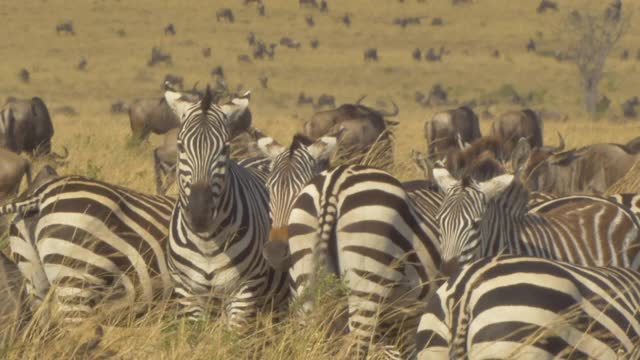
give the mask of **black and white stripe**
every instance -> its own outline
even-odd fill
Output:
[[[178,136],[178,187],[179,197],[172,214],[167,259],[169,269],[176,283],[175,292],[184,308],[183,313],[192,318],[201,317],[208,302],[224,303],[231,326],[241,326],[254,319],[258,310],[267,302],[279,305],[283,304],[288,291],[287,276],[270,268],[261,254],[270,228],[268,205],[269,201],[266,186],[257,175],[232,161],[229,156],[230,127],[242,116],[248,105],[248,98],[235,99],[229,104],[218,106],[213,103],[208,89],[201,101],[194,103],[181,97],[179,92],[165,91],[165,99],[181,121]]]
[[[621,266],[640,269],[640,224],[636,215],[625,207],[606,199],[592,196],[567,196],[548,201],[528,209],[528,191],[511,175],[503,175],[478,183],[468,180],[457,181],[444,168],[434,169],[434,177],[446,194],[438,215],[440,227],[443,262],[443,271],[450,275],[461,265],[482,257],[497,255],[503,251],[507,254],[536,256],[586,265],[611,266]]]
[[[322,270],[341,277],[349,289],[348,304],[349,330],[356,337],[358,356],[364,356],[372,342],[381,342],[392,353],[407,353],[413,350],[411,341],[405,343],[401,349],[394,348],[397,344],[395,336],[406,331],[415,332],[416,320],[420,312],[419,305],[435,288],[434,281],[440,261],[439,253],[434,234],[421,222],[412,205],[411,200],[400,182],[384,171],[363,166],[340,166],[331,171],[324,172],[313,178],[296,199],[290,216],[288,230],[293,290],[296,297],[302,296],[306,289],[313,288],[318,272]],[[313,308],[312,299],[303,299],[302,307],[306,312]]]
[[[32,307],[37,307],[52,288],[54,292],[53,301],[58,305],[59,315],[67,322],[77,322],[90,315],[97,304],[105,298],[123,298],[130,303],[146,306],[153,300],[169,293],[171,283],[164,256],[169,221],[174,201],[168,197],[147,195],[117,186],[77,176],[66,176],[46,182],[21,201],[0,208],[0,215],[19,213],[11,223],[9,240],[12,256],[27,281],[27,288],[33,299]]]
[[[428,304],[426,313],[422,316],[417,334],[418,359],[553,359],[562,358],[615,360],[620,359],[636,359],[640,351],[640,273],[630,269],[611,267],[588,267],[540,258],[504,256],[478,260],[466,266],[439,288]]]

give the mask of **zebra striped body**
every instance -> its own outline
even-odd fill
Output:
[[[438,215],[442,240],[443,271],[450,276],[461,265],[481,257],[496,255],[504,251],[508,254],[535,256],[586,265],[611,266],[621,266],[640,269],[640,224],[636,215],[625,207],[603,198],[587,196],[568,196],[545,202],[531,209],[527,207],[528,191],[510,175],[503,175],[481,183],[458,181],[450,177],[446,169],[435,169],[434,173],[439,184],[447,194]]]
[[[174,201],[169,197],[147,195],[106,183],[77,176],[66,176],[44,183],[23,201],[0,208],[0,214],[19,213],[11,224],[9,240],[12,256],[27,281],[28,292],[33,296],[33,308],[43,301],[50,288],[54,289],[53,299],[59,306],[60,314],[65,321],[76,322],[91,314],[95,305],[104,298],[123,298],[130,303],[134,302],[145,305],[171,289],[171,281],[166,267],[164,253],[170,216]]]
[[[640,348],[640,273],[630,269],[611,267],[588,267],[540,258],[507,256],[480,259],[468,265],[442,285],[428,303],[427,310],[421,319],[417,335],[418,359],[551,359],[564,358],[613,360],[622,359],[637,359]],[[635,357],[625,357],[635,351]]]
[[[178,136],[178,183],[179,197],[172,212],[167,257],[169,270],[176,284],[174,292],[183,306],[183,314],[196,319],[203,315],[208,302],[224,305],[231,327],[241,327],[254,319],[259,309],[265,305],[279,306],[285,303],[288,287],[286,275],[269,267],[262,254],[270,227],[267,188],[256,174],[237,164],[229,158],[229,128],[242,116],[248,105],[248,99],[236,99],[230,104],[216,106],[208,89],[202,100],[196,103],[183,99],[179,93],[168,90],[164,96],[181,121]]]
[[[434,236],[421,222],[411,205],[411,201],[401,183],[384,171],[363,166],[339,166],[333,170],[321,173],[305,186],[295,201],[289,221],[289,246],[291,253],[291,267],[290,272],[295,296],[299,297],[309,288],[313,289],[316,274],[322,270],[338,275],[345,280],[350,294],[348,298],[349,330],[356,337],[358,356],[364,355],[372,341],[380,341],[392,347],[396,344],[392,336],[406,330],[415,332],[416,320],[420,312],[419,305],[435,289],[434,280],[439,264],[438,245],[434,243]],[[312,301],[303,299],[303,309],[309,311],[313,306]],[[413,348],[410,340],[401,351],[410,352]]]

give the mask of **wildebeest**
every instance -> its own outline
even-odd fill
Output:
[[[211,56],[211,48],[209,47],[205,47],[207,48],[202,48],[202,53],[203,57],[208,58]]]
[[[269,78],[265,75],[263,75],[259,77],[260,85],[261,83],[262,88],[267,89],[268,87],[268,82]]]
[[[175,87],[181,90],[183,90],[182,89],[184,85],[184,78],[181,76],[168,73],[168,74],[165,75],[161,88],[164,89],[166,82],[170,83],[172,87]]]
[[[30,79],[30,74],[28,70],[24,68],[20,70],[19,75],[21,81],[25,83],[29,83]]]
[[[224,78],[224,71],[222,66],[217,66],[213,68],[212,67],[211,73],[210,71],[211,76],[215,76],[220,78]]]
[[[128,113],[129,109],[129,105],[124,102],[124,101],[119,100],[114,102],[113,102],[110,109],[111,113],[115,114],[120,113]]]
[[[527,44],[526,48],[527,52],[536,52],[536,44],[534,40],[530,38]]]
[[[314,108],[319,109],[325,107],[334,108],[336,107],[335,102],[335,97],[332,95],[326,94],[322,94],[318,97],[316,105],[315,104]]]
[[[306,22],[309,27],[313,27],[315,24],[315,23],[314,19],[312,15],[307,15],[305,18]]]
[[[216,13],[216,19],[219,23],[221,20],[225,20],[231,23],[233,23],[235,19],[234,16],[233,11],[229,8],[221,8],[223,9],[219,9]]]
[[[60,23],[56,25],[56,34],[59,35],[62,33],[70,34],[71,35],[75,35],[74,29],[72,21],[65,21],[67,22]]]
[[[551,10],[558,11],[558,7],[556,3],[550,0],[541,0],[536,10],[537,14],[541,14],[547,11],[547,10]]]
[[[564,195],[575,193],[602,194],[618,180],[623,177],[640,158],[638,154],[634,153],[626,145],[602,143],[589,145],[576,149],[560,152],[561,147],[555,151],[550,151],[542,149],[532,149],[526,140],[521,140],[514,151],[513,158],[513,166],[514,170],[526,187],[532,190]],[[631,145],[636,139],[630,141]]]
[[[491,135],[497,137],[501,140],[503,148],[502,156],[504,156],[503,160],[509,159],[513,150],[521,138],[526,138],[532,148],[543,147],[543,122],[536,112],[530,109],[522,109],[524,110],[510,111],[503,114],[491,124]]]
[[[151,132],[158,134],[165,134],[170,130],[179,126],[180,122],[163,97],[161,98],[151,98],[135,99],[131,104],[129,108],[129,117],[131,130],[134,137],[140,140],[146,139]]]
[[[436,113],[431,120],[426,121],[424,127],[424,134],[428,145],[428,158],[432,161],[443,159],[451,149],[459,149],[460,145],[457,136],[458,134],[461,142],[467,143],[471,143],[472,141],[481,137],[479,123],[477,115],[469,107],[461,107]]]
[[[299,106],[308,104],[313,105],[313,97],[311,96],[307,96],[304,92],[300,92],[297,101],[297,105]]]
[[[379,61],[377,49],[375,48],[369,48],[364,51],[364,58],[365,62],[368,61]]]
[[[80,61],[79,62],[76,67],[76,69],[81,71],[85,70],[88,63],[88,62],[85,57],[81,57]]]
[[[164,29],[164,34],[167,35],[176,35],[175,27],[173,23],[169,23]]]
[[[319,40],[317,39],[312,39],[310,42],[310,46],[313,50],[314,49],[318,48],[319,44]]]
[[[301,43],[298,41],[294,39],[287,37],[282,37],[279,42],[281,46],[284,46],[290,48],[298,49],[301,47]]]
[[[16,153],[24,151],[36,156],[45,155],[51,153],[51,139],[55,133],[47,107],[42,99],[38,97],[33,97],[30,99],[17,99],[12,97],[7,99],[2,111],[0,111],[0,122],[3,122],[4,134],[8,133],[12,134],[12,146],[4,145]],[[14,122],[12,131],[9,130],[11,117]],[[9,112],[13,114],[9,117]]]
[[[170,54],[163,51],[159,48],[157,47],[153,47],[151,51],[151,57],[147,64],[149,66],[153,66],[159,63],[164,63],[169,65],[172,64],[172,58]]]
[[[4,148],[0,148],[0,201],[5,200],[10,197],[17,195],[22,179],[26,174],[27,183],[31,183],[31,166],[28,160]]]
[[[412,53],[412,57],[414,60],[419,61],[421,60],[421,50],[419,48],[415,48],[413,52]]]
[[[302,7],[307,7],[318,8],[318,4],[316,0],[299,0],[299,6]]]
[[[427,17],[423,16],[415,16],[413,17],[403,17],[395,18],[392,23],[393,25],[397,25],[402,27],[403,28],[404,28],[409,25],[417,25],[421,24],[421,20]]]
[[[350,27],[351,23],[351,18],[350,14],[346,13],[348,14],[343,15],[341,19],[342,22],[345,26]]]
[[[303,134],[314,141],[325,135],[336,135],[339,140],[339,147],[335,157],[346,162],[359,162],[369,149],[378,141],[390,141],[389,128],[399,123],[384,118],[395,116],[400,112],[397,106],[393,101],[394,111],[390,112],[379,111],[360,104],[364,97],[362,97],[354,104],[344,104],[335,109],[317,112],[303,125]],[[384,156],[391,155],[391,151],[387,151]]]

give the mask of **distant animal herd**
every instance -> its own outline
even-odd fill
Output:
[[[36,311],[64,327],[81,324],[101,311],[100,305],[124,299],[136,313],[143,313],[168,299],[175,305],[177,317],[190,321],[207,318],[210,313],[226,313],[225,321],[233,331],[247,330],[260,314],[271,313],[276,322],[288,317],[302,321],[318,306],[308,292],[321,285],[323,275],[334,275],[346,288],[346,335],[355,341],[349,358],[366,358],[375,348],[391,359],[581,358],[640,359],[640,196],[637,192],[609,193],[610,188],[632,175],[640,157],[640,137],[629,136],[625,143],[598,143],[568,150],[561,133],[555,146],[544,144],[544,123],[539,113],[529,108],[507,111],[492,122],[489,135],[481,135],[479,119],[472,107],[463,106],[437,112],[424,123],[424,134],[427,153],[412,151],[412,159],[425,177],[403,182],[394,173],[394,129],[404,125],[391,119],[401,111],[392,100],[392,112],[365,106],[366,96],[336,107],[334,97],[322,97],[323,110],[315,112],[286,145],[252,125],[251,92],[230,93],[220,87],[184,90],[181,77],[165,78],[162,97],[137,99],[128,104],[114,104],[111,111],[128,113],[133,138],[141,141],[153,134],[165,135],[165,142],[153,151],[156,194],[147,194],[109,182],[75,174],[61,175],[47,165],[33,177],[29,160],[20,154],[64,163],[69,155],[52,153],[53,121],[42,98],[8,99],[0,112],[0,215],[8,220],[1,234],[8,238],[8,255],[0,254],[0,306],[3,336],[24,329]],[[328,11],[327,1],[299,0],[300,5]],[[230,8],[217,11],[217,21],[235,21]],[[71,22],[57,26],[56,32],[74,34]],[[365,51],[365,60],[375,61],[379,54],[373,49]],[[404,27],[421,21],[410,17],[397,24]],[[28,188],[18,195],[21,182],[26,175]],[[314,102],[302,92],[297,103]],[[172,37],[177,30],[172,24],[164,29]],[[177,196],[165,195],[175,182]],[[156,50],[156,61],[167,57]],[[293,312],[290,303],[302,302]],[[274,48],[262,44],[265,54]]]

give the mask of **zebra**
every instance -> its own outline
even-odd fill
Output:
[[[26,290],[29,295],[31,309],[36,310],[51,290],[54,314],[67,324],[80,322],[93,314],[97,305],[104,300],[120,299],[142,307],[133,310],[142,312],[156,299],[167,298],[172,287],[165,260],[164,249],[169,234],[169,221],[175,200],[165,196],[148,195],[107,183],[74,175],[58,177],[43,181],[36,189],[31,189],[16,201],[0,207],[0,216],[16,213],[9,229],[9,242],[11,256],[26,280]]]
[[[410,198],[400,182],[385,171],[361,165],[341,165],[332,170],[323,172],[313,178],[301,191],[294,202],[288,224],[288,242],[290,253],[290,273],[292,284],[292,297],[302,299],[301,309],[304,314],[313,308],[313,299],[306,299],[302,296],[316,285],[318,273],[323,270],[345,280],[350,293],[347,299],[349,332],[355,337],[357,357],[363,357],[368,351],[370,343],[380,341],[389,357],[412,353],[414,347],[410,339],[398,349],[395,339],[408,340],[401,335],[406,331],[415,332],[422,302],[435,290],[435,279],[440,262],[439,247],[435,242],[437,238],[422,221],[414,209]]]
[[[208,86],[201,100],[194,102],[169,89],[165,90],[165,99],[180,120],[177,145],[178,153],[177,179],[178,197],[171,216],[167,252],[167,264],[174,283],[174,293],[181,307],[180,315],[195,320],[204,318],[207,304],[212,303],[225,309],[229,327],[241,330],[256,318],[258,310],[271,306],[279,310],[283,308],[288,296],[288,276],[270,267],[262,255],[263,248],[268,236],[270,225],[268,192],[265,185],[257,175],[234,162],[229,156],[230,129],[241,119],[249,104],[249,98],[235,98],[229,104],[217,105],[212,101],[211,91]]]
[[[475,182],[467,178],[457,181],[445,168],[435,168],[433,172],[437,183],[446,194],[438,215],[440,230],[444,273],[449,276],[460,266],[480,257],[496,255],[504,250],[507,254],[536,256],[585,265],[612,266],[623,266],[635,269],[640,268],[640,223],[637,216],[630,210],[607,199],[590,196],[567,196],[544,202],[530,209],[527,205],[528,193],[524,186],[510,174],[501,175],[484,182]]]
[[[583,266],[535,257],[499,256],[477,260],[466,266],[439,288],[428,304],[417,331],[418,359],[549,359],[568,358],[611,359],[637,359],[640,352],[640,273],[631,269],[616,267]]]
[[[269,193],[269,207],[272,221],[269,239],[264,249],[264,255],[268,262],[276,269],[287,272],[289,268],[288,257],[287,230],[290,213],[295,199],[305,185],[316,175],[328,167],[330,158],[336,149],[338,136],[326,136],[314,141],[301,134],[295,134],[288,149],[270,137],[263,134],[257,141],[258,147],[270,161],[270,166],[266,182]]]

